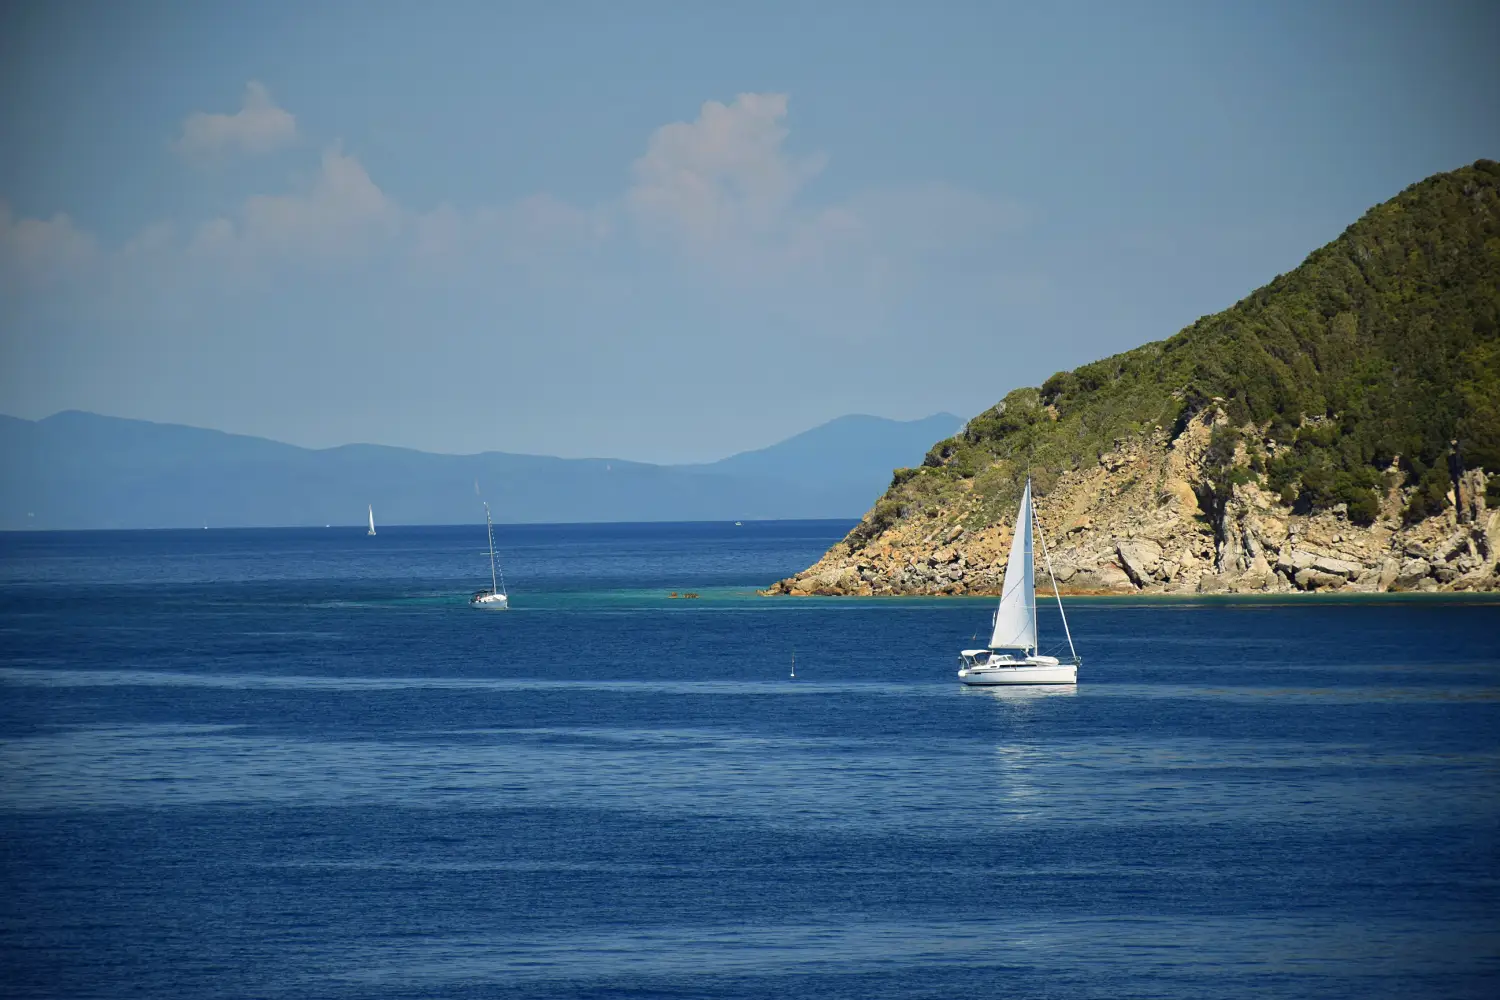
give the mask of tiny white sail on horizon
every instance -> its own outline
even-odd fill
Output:
[[[367,535],[375,537],[376,533],[373,515],[373,506],[369,505],[368,513],[369,521],[369,525]]]

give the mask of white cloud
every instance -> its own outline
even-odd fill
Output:
[[[651,136],[645,153],[633,166],[634,181],[626,198],[639,223],[650,233],[662,232],[699,247],[747,236],[770,234],[782,223],[786,209],[800,189],[827,165],[824,155],[796,157],[782,149],[788,130],[781,124],[787,110],[787,94],[740,94],[731,105],[706,101],[694,123],[677,122],[660,127]]]
[[[150,275],[183,288],[267,287],[263,280],[283,268],[342,269],[401,262],[423,276],[473,289],[518,269],[533,287],[585,278],[627,281],[637,265],[628,255],[642,244],[682,251],[668,265],[689,281],[749,293],[757,301],[781,301],[789,311],[824,308],[834,314],[858,306],[878,313],[939,273],[1004,274],[1011,251],[1005,238],[1025,221],[1015,205],[944,184],[898,186],[863,191],[836,202],[815,203],[806,188],[826,166],[826,157],[788,152],[787,95],[746,93],[727,104],[707,101],[694,121],[667,124],[651,132],[622,197],[598,207],[583,207],[546,193],[499,205],[464,209],[445,203],[424,212],[404,207],[376,183],[358,158],[335,145],[324,150],[316,170],[291,192],[253,195],[222,217],[147,228],[132,240],[107,252],[68,219],[16,220],[0,205],[6,285],[35,289],[97,258],[118,288]],[[240,114],[191,116],[179,145],[198,150],[263,148],[295,136],[295,121],[252,82]]]
[[[66,214],[58,214],[49,219],[16,218],[8,204],[0,203],[0,278],[7,289],[17,290],[46,288],[79,273],[95,260],[99,253],[98,241],[91,235],[78,229]]]
[[[287,260],[323,264],[361,257],[381,248],[403,227],[403,212],[374,182],[357,159],[334,146],[324,151],[318,173],[307,190],[301,194],[252,196],[242,205],[237,222],[226,218],[211,219],[200,226],[188,250],[195,255]]]
[[[121,249],[122,256],[133,259],[146,258],[171,251],[175,245],[176,229],[171,223],[158,223],[149,226],[125,243]]]
[[[198,157],[237,152],[256,154],[268,152],[293,141],[297,134],[295,116],[275,104],[265,86],[256,80],[247,84],[241,110],[233,114],[195,112],[184,120],[182,134],[173,144],[173,148],[185,156]]]
[[[811,205],[804,189],[828,164],[824,154],[800,156],[787,151],[787,94],[741,94],[730,104],[706,102],[695,122],[663,125],[650,135],[646,151],[635,163],[626,201],[642,237],[684,250],[690,266],[706,266],[731,283],[759,288],[801,288],[802,296],[882,298],[915,280],[923,269],[944,255],[985,252],[1024,221],[1016,205],[944,184],[914,185],[868,190],[833,204]]]

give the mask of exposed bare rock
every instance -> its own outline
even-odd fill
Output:
[[[1094,572],[1099,584],[1099,589],[1110,591],[1128,592],[1134,588],[1132,582],[1126,573],[1118,566],[1112,563],[1105,563]]]
[[[1412,558],[1403,563],[1396,579],[1390,589],[1399,591],[1418,589],[1419,585],[1430,573],[1432,567],[1426,560],[1418,558]]]
[[[1160,568],[1162,551],[1159,544],[1149,539],[1134,539],[1117,543],[1116,549],[1124,569],[1134,583],[1139,587],[1146,587],[1155,581],[1155,575]]]
[[[1289,549],[1283,551],[1278,557],[1276,564],[1276,569],[1289,576],[1295,575],[1298,571],[1312,568],[1318,557],[1314,554],[1299,550]]]
[[[1263,554],[1258,553],[1252,561],[1251,566],[1238,578],[1233,582],[1232,587],[1236,592],[1253,592],[1279,589],[1277,585],[1279,578]]]
[[[1228,574],[1204,574],[1199,580],[1196,588],[1198,592],[1208,594],[1229,592],[1232,579]]]
[[[1477,524],[1484,525],[1488,519],[1486,500],[1486,477],[1482,469],[1470,469],[1460,479],[1460,487],[1462,504],[1458,519],[1460,523]]]
[[[1445,589],[1482,590],[1500,587],[1500,512],[1484,506],[1482,471],[1466,476],[1465,521],[1452,509],[1411,526],[1400,520],[1405,501],[1400,489],[1392,488],[1375,523],[1362,527],[1333,509],[1311,514],[1295,512],[1252,477],[1240,477],[1219,506],[1216,523],[1202,507],[1196,490],[1213,427],[1228,419],[1212,408],[1190,421],[1173,440],[1160,429],[1119,442],[1096,463],[1035,480],[1037,523],[1046,540],[1057,584],[1064,593],[1245,593],[1338,590],[1369,592]],[[769,594],[999,594],[1012,533],[1013,499],[986,519],[974,479],[957,481],[942,505],[906,510],[884,499],[847,538],[831,548],[815,566],[768,589]],[[1036,550],[1038,585],[1049,590],[1041,544]]]
[[[1342,587],[1346,582],[1346,578],[1341,575],[1323,572],[1316,569],[1309,568],[1300,570],[1296,574],[1294,579],[1298,588],[1304,590],[1312,590],[1335,589]]]
[[[1318,556],[1312,561],[1311,568],[1325,574],[1340,576],[1348,579],[1352,579],[1360,575],[1367,568],[1362,564],[1348,561],[1328,556]]]
[[[1459,531],[1439,541],[1432,549],[1431,556],[1433,562],[1449,562],[1471,549],[1471,541],[1469,535],[1466,531]]]

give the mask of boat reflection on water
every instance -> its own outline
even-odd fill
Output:
[[[971,697],[986,697],[1001,702],[1013,704],[1022,704],[1043,698],[1058,697],[1071,697],[1077,694],[1077,685],[999,685],[981,687],[965,686],[960,689],[961,695]]]

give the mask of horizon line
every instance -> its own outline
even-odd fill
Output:
[[[114,532],[119,533],[134,532],[267,531],[294,531],[363,530],[368,527],[365,521],[320,526],[307,524],[287,525],[256,525],[177,527],[112,528],[0,528],[0,535],[22,535]],[[495,521],[496,526],[519,527],[549,527],[610,526],[614,527],[692,525],[809,524],[841,522],[859,522],[860,516],[821,518],[757,518],[735,520],[721,519],[641,521],[575,521],[547,522],[525,521],[515,522]],[[482,526],[484,521],[418,524],[391,523],[381,527],[381,531],[396,529],[444,529]]]
[[[704,461],[670,462],[656,462],[612,456],[565,456],[527,452],[488,450],[477,452],[447,452],[373,442],[349,442],[323,447],[311,447],[256,434],[171,421],[122,416],[75,408],[67,408],[36,419],[0,412],[0,418],[38,424],[66,415],[75,414],[102,419],[145,424],[160,427],[173,427],[268,442],[290,448],[316,453],[330,452],[346,448],[378,448],[417,454],[459,458],[477,458],[491,455],[584,462],[614,462],[660,468],[683,468],[713,465],[739,456],[765,451],[791,440],[839,421],[854,418],[865,418],[899,424],[914,424],[940,417],[949,417],[963,424],[965,419],[945,410],[906,420],[865,413],[851,413],[838,415],[765,445],[740,450],[720,458]]]

